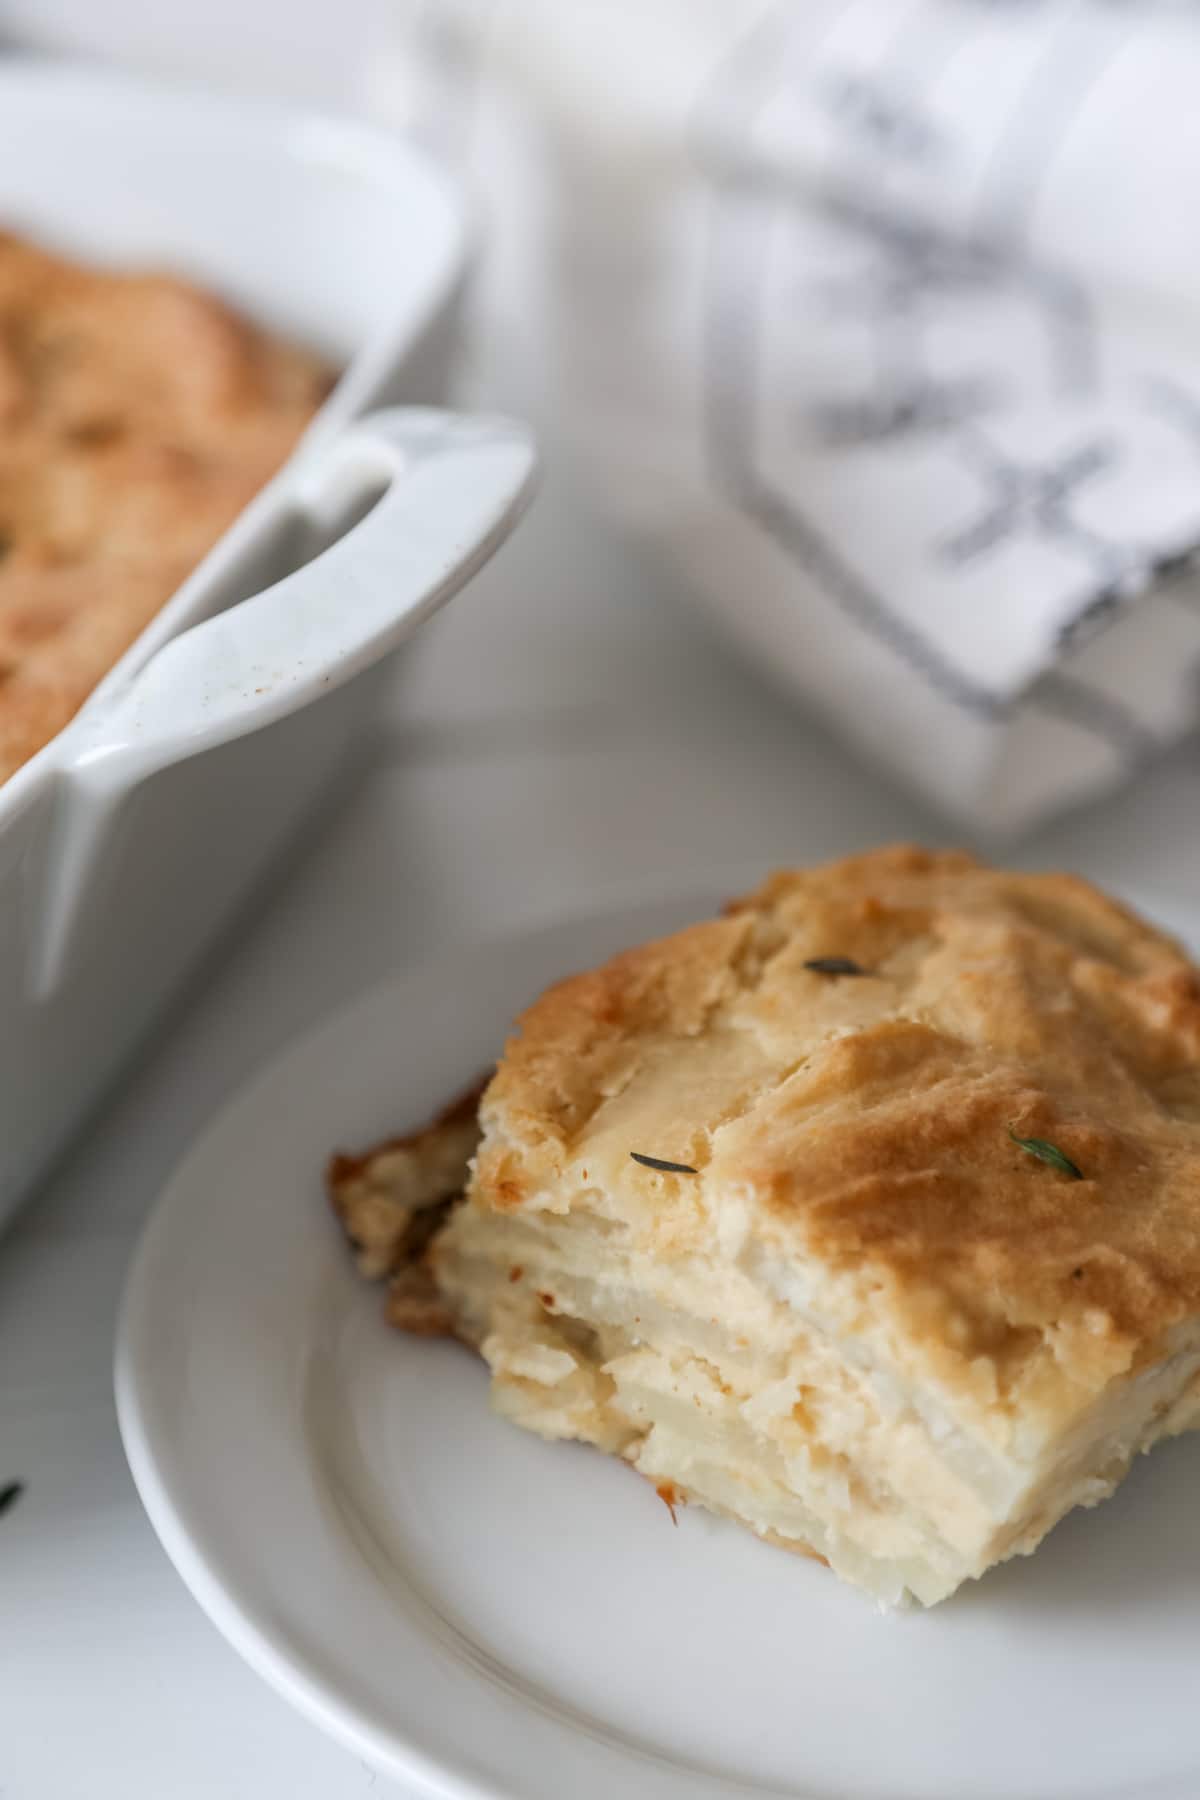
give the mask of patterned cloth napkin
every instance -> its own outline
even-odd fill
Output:
[[[847,738],[978,829],[1010,830],[1112,784],[1196,723],[1200,641],[1200,238],[1193,219],[1200,163],[1200,8],[1174,0],[648,0],[617,9],[601,0],[474,0],[437,39],[443,68],[471,69],[477,168],[500,241],[519,207],[537,266],[550,402],[613,507],[682,564],[727,631]],[[524,139],[521,156],[494,153],[503,133]],[[536,207],[513,174],[541,185]]]

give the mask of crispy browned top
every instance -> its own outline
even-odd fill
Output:
[[[911,1339],[923,1339],[942,1368],[995,1389],[1094,1388],[1155,1350],[1170,1327],[1200,1310],[1200,990],[1196,970],[1173,942],[1075,876],[997,872],[962,854],[895,848],[773,878],[721,918],[640,948],[551,989],[524,1014],[482,1106],[486,1135],[473,1192],[474,1203],[513,1210],[591,1182],[625,1194],[624,1209],[664,1250],[696,1253],[732,1195],[744,1206],[752,1239],[798,1264],[816,1261],[829,1278],[863,1275]],[[1008,1132],[1057,1144],[1084,1174],[1076,1181],[1017,1147]],[[695,1166],[697,1176],[656,1174],[629,1161],[633,1150]],[[837,976],[805,968],[812,958],[849,957],[867,973]]]
[[[61,729],[99,680],[290,451],[330,386],[330,373],[313,355],[277,341],[189,283],[155,274],[116,274],[83,268],[0,231],[0,781]]]
[[[449,1103],[426,1125],[355,1154],[334,1153],[325,1171],[326,1191],[362,1274],[369,1279],[387,1278],[386,1316],[394,1326],[421,1335],[454,1335],[453,1317],[437,1290],[425,1254],[466,1187],[470,1161],[479,1139],[478,1108],[486,1076]]]

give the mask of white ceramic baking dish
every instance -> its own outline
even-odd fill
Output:
[[[0,788],[0,1221],[12,1211],[149,1024],[355,751],[383,685],[387,657],[420,619],[466,580],[510,526],[529,488],[533,453],[523,428],[412,406],[442,398],[465,249],[464,224],[452,195],[418,156],[381,133],[300,113],[169,90],[101,72],[19,61],[0,65],[0,223],[104,263],[169,267],[219,290],[257,317],[327,351],[345,372],[297,451],[109,674],[70,726]]]

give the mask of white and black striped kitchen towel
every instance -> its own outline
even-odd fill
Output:
[[[974,826],[1008,830],[1122,779],[1143,757],[1192,728],[1200,708],[1200,337],[1200,4],[1163,0],[652,0],[616,7],[604,0],[469,0],[458,16],[477,46],[476,102],[493,113],[475,137],[494,146],[498,119],[527,138],[521,156],[478,158],[497,235],[517,222],[537,253],[535,312],[554,369],[549,399],[620,514],[665,546],[744,645],[849,738]],[[541,187],[535,205],[512,176],[519,166]],[[440,13],[439,45],[463,51]]]

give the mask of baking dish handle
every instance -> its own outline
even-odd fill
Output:
[[[305,527],[324,537],[348,514],[361,516],[326,549],[277,583],[172,638],[107,704],[87,709],[63,736],[59,794],[39,936],[30,965],[35,995],[44,996],[64,978],[74,939],[116,811],[141,780],[172,764],[257,729],[310,703],[388,653],[478,570],[512,528],[531,495],[536,458],[529,431],[512,421],[411,408],[372,414],[304,462],[287,498]]]

